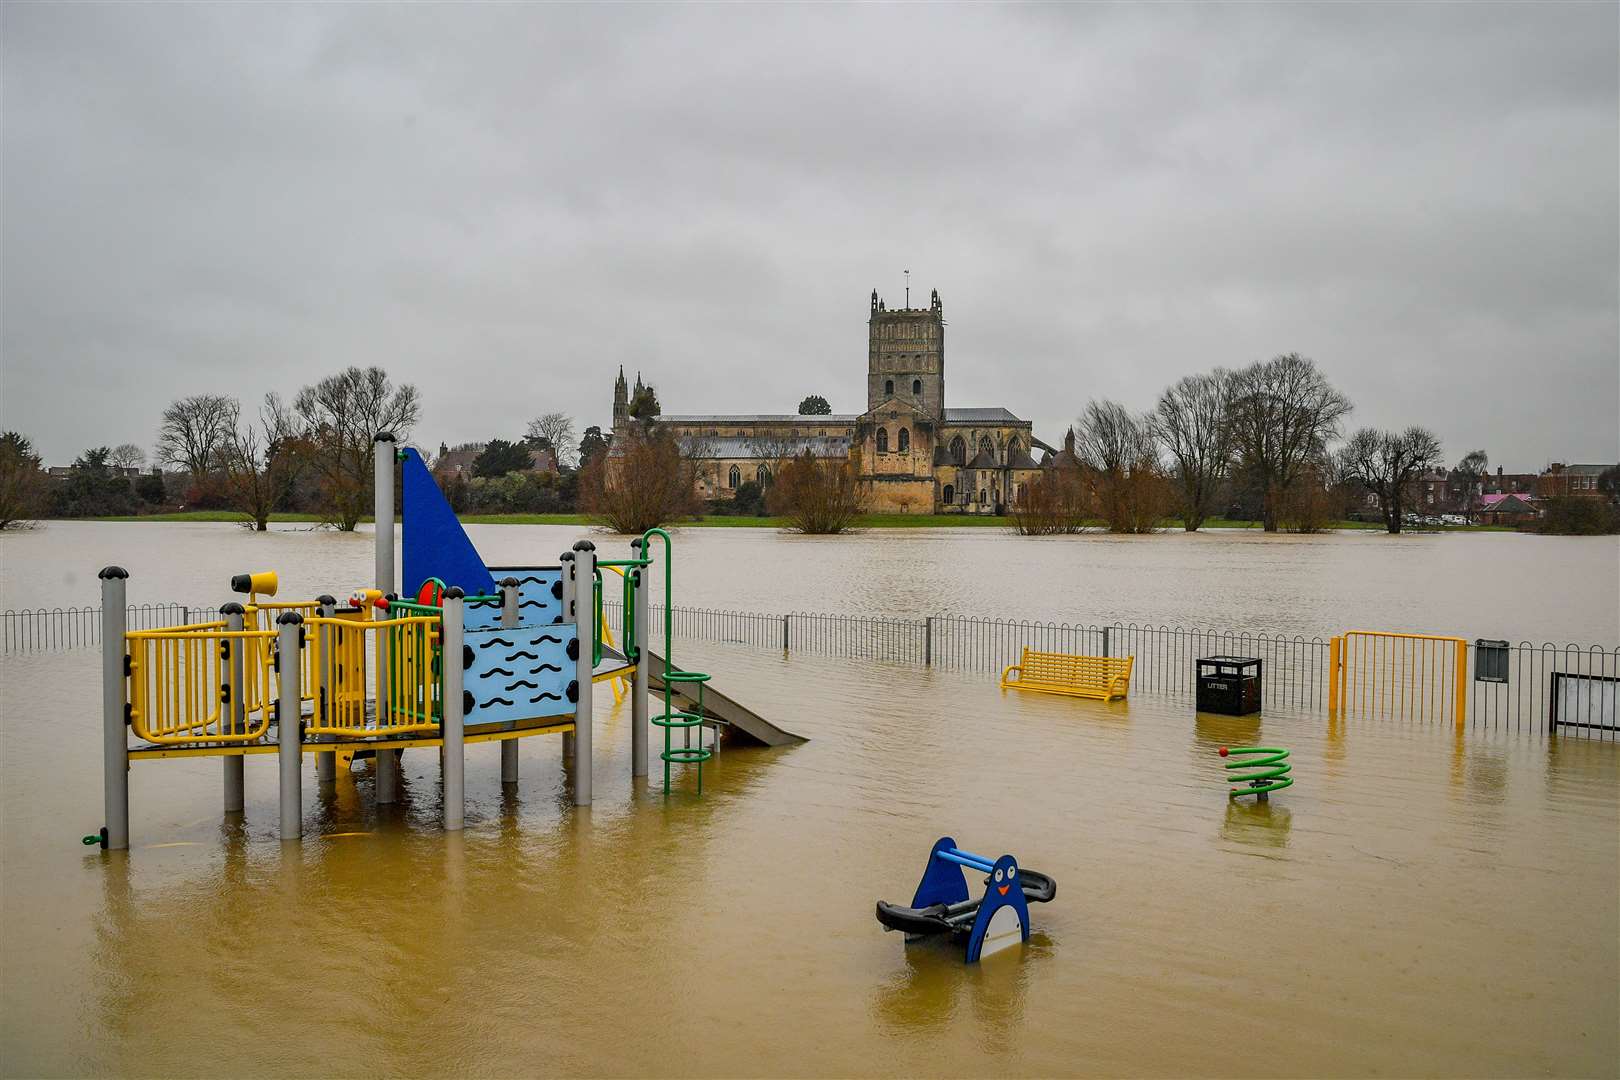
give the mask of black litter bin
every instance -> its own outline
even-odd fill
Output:
[[[1196,708],[1201,712],[1238,716],[1260,712],[1262,708],[1262,661],[1256,657],[1214,656],[1197,659]]]

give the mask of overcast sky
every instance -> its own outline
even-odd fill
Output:
[[[555,408],[607,427],[617,366],[655,382],[666,412],[792,411],[803,394],[822,393],[839,412],[863,410],[868,292],[899,304],[908,268],[917,299],[937,287],[945,306],[948,405],[1006,405],[1052,442],[1092,395],[1145,409],[1179,375],[1299,350],[1357,403],[1351,424],[1432,426],[1452,460],[1479,446],[1510,471],[1620,456],[1620,9],[1615,4],[700,7],[7,5],[3,9],[3,233],[0,426],[23,429],[54,465],[92,444],[153,443],[159,411],[174,396],[213,391],[256,402],[352,364],[377,364],[421,388],[427,403],[415,440],[427,445],[521,434],[529,417]]]

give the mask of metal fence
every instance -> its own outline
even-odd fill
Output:
[[[1009,620],[950,615],[905,619],[802,612],[779,614],[678,607],[671,610],[674,633],[680,638],[834,657],[994,674],[1019,661],[1023,649],[1105,656],[1135,656],[1132,692],[1191,699],[1196,689],[1196,659],[1211,655],[1241,655],[1262,659],[1265,702],[1297,712],[1327,712],[1331,649],[1327,638],[1254,631],[1233,631],[1125,623],[1095,624]],[[1466,725],[1476,729],[1534,734],[1552,732],[1556,707],[1558,734],[1605,740],[1620,740],[1615,718],[1617,689],[1620,685],[1620,647],[1469,643]],[[98,607],[0,612],[5,653],[92,646],[99,642],[100,620]],[[127,610],[131,630],[215,618],[215,606],[133,605]],[[604,613],[616,636],[622,632],[622,604],[605,600]],[[650,605],[653,642],[661,640],[665,609]],[[1418,723],[1441,723],[1437,718],[1413,715],[1388,717]]]

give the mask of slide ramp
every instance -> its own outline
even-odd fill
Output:
[[[805,737],[792,733],[768,721],[720,690],[710,681],[703,690],[705,718],[726,725],[721,729],[761,745],[773,747],[796,745],[809,740]],[[675,683],[672,687],[672,698],[680,709],[694,712],[696,705],[696,691],[691,684]],[[664,659],[649,649],[650,691],[659,695],[663,694],[664,685],[660,676],[664,666]]]

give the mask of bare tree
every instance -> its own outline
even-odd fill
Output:
[[[527,430],[528,439],[538,442],[543,441],[551,451],[559,467],[571,467],[576,459],[574,419],[562,412],[556,411],[544,414],[530,421]]]
[[[1153,415],[1154,434],[1170,455],[1173,477],[1180,490],[1184,530],[1196,532],[1210,515],[1232,457],[1232,434],[1228,414],[1232,377],[1224,368],[1209,373],[1185,377],[1164,392]]]
[[[594,455],[583,467],[580,477],[580,497],[583,509],[620,534],[640,534],[647,529],[693,516],[697,512],[696,467],[672,433],[655,425],[637,425],[615,437],[611,451]]]
[[[217,455],[234,431],[239,407],[235,399],[219,395],[195,395],[172,402],[162,413],[156,447],[158,460],[163,464],[185,469],[195,482],[205,478],[218,467]]]
[[[1093,513],[1094,507],[1079,467],[1072,464],[1060,464],[1048,468],[1028,484],[1022,497],[1014,502],[1010,512],[1014,528],[1019,535],[1039,536],[1080,533],[1084,530],[1086,519]]]
[[[810,534],[837,534],[848,530],[865,510],[866,502],[865,493],[858,479],[859,471],[848,457],[818,458],[809,449],[782,462],[768,493],[768,505],[772,513],[783,517],[789,530]]]
[[[146,452],[133,443],[125,443],[113,448],[109,456],[108,465],[120,469],[140,469],[146,461]]]
[[[1447,494],[1451,509],[1471,516],[1475,506],[1476,497],[1482,493],[1483,478],[1489,466],[1488,453],[1480,448],[1467,453],[1449,473],[1447,479]]]
[[[1401,532],[1406,498],[1413,482],[1423,473],[1441,460],[1441,447],[1438,438],[1426,429],[1414,426],[1399,434],[1364,428],[1353,434],[1339,455],[1344,474],[1360,483],[1378,499],[1385,528],[1392,534]]]
[[[1251,365],[1233,376],[1229,409],[1233,450],[1261,497],[1264,530],[1277,531],[1280,502],[1310,464],[1323,454],[1328,444],[1338,437],[1340,420],[1353,409],[1350,401],[1333,388],[1312,361],[1293,352]]]
[[[233,430],[220,457],[226,495],[232,507],[247,516],[256,532],[267,531],[268,520],[278,504],[288,495],[308,457],[297,431],[297,422],[276,393],[269,393],[261,407],[257,422],[250,422]]]
[[[1169,496],[1158,457],[1151,418],[1133,414],[1114,401],[1090,401],[1075,426],[1075,452],[1095,494],[1099,510],[1112,532],[1133,533],[1153,532],[1163,518]]]
[[[373,440],[377,434],[388,430],[403,442],[420,415],[420,399],[416,387],[406,383],[396,388],[381,367],[351,368],[300,390],[292,405],[307,452],[307,464],[318,481],[326,519],[343,531],[351,531],[371,508]]]
[[[7,431],[0,435],[0,531],[32,519],[43,512],[48,478],[41,466],[41,460],[33,451],[31,440],[15,431]]]

